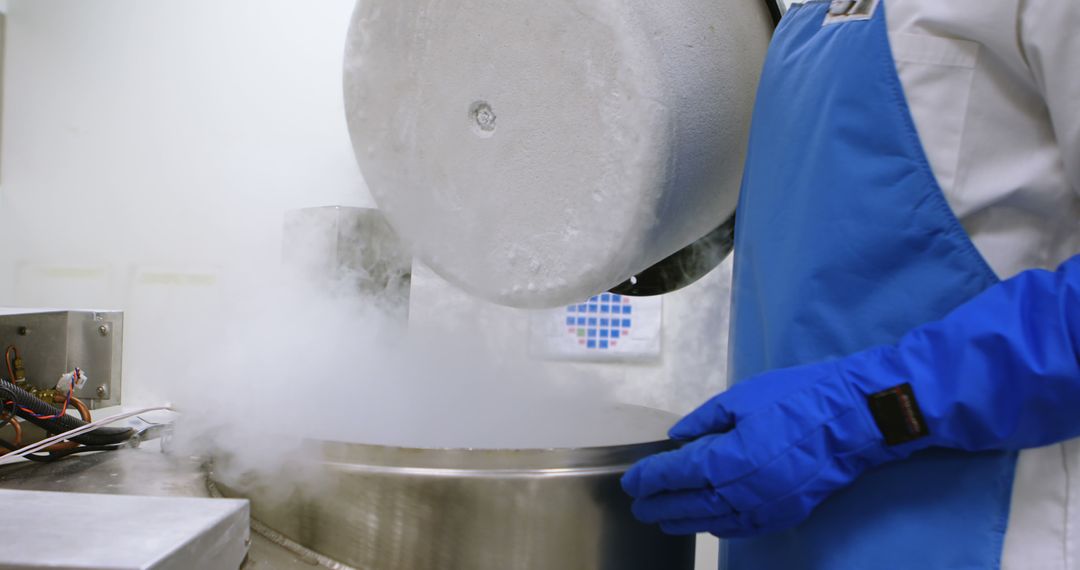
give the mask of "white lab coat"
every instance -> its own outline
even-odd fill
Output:
[[[991,267],[1003,280],[1031,268],[1051,269],[1080,252],[1080,0],[881,0],[887,12],[889,34],[897,69],[929,161],[950,205]],[[1003,570],[1080,570],[1080,439],[1021,453],[1002,563]]]
[[[928,158],[948,200],[977,247],[1002,279],[1031,268],[1052,268],[1080,252],[1080,0],[884,0],[894,56]],[[1002,566],[1008,570],[1080,570],[1080,441],[1022,452],[1014,489],[1012,510]]]

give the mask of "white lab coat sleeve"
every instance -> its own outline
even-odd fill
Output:
[[[1044,96],[1053,128],[1061,149],[1068,180],[1074,191],[1080,192],[1080,71],[1080,2],[1072,0],[1021,0],[1019,34],[1020,46],[1038,88]]]

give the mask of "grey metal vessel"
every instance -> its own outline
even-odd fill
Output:
[[[633,519],[628,498],[621,490],[618,479],[633,462],[673,447],[667,440],[625,445],[574,449],[502,450],[413,449],[338,443],[321,443],[323,461],[315,482],[284,499],[278,487],[256,485],[242,493],[252,501],[253,517],[308,548],[355,568],[368,570],[691,570],[694,565],[694,537],[670,537]],[[644,422],[671,419],[653,410],[632,407],[630,413],[641,414]],[[226,495],[240,494],[221,485]]]

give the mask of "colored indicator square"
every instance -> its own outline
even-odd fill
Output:
[[[608,341],[606,340],[601,340],[599,344],[600,344],[600,349],[608,349],[609,345]]]
[[[632,313],[632,306],[628,305],[624,305],[622,308],[622,313],[628,315]]]
[[[621,334],[621,330],[615,329],[611,331],[611,338],[615,339],[619,339]]]
[[[602,338],[608,338],[609,336],[609,330],[607,329],[603,329],[599,331],[601,339]]]
[[[573,317],[567,317],[566,322],[567,326],[574,326],[577,320]]]
[[[577,311],[581,313],[585,313],[587,310],[587,305],[582,304],[577,306]]]
[[[597,341],[593,340],[589,340],[587,344],[587,348],[591,349],[595,349],[597,346]]]
[[[596,313],[598,310],[598,306],[595,304],[592,304],[588,305],[588,312],[591,313]]]
[[[588,320],[584,317],[578,317],[576,320],[576,324],[579,326],[585,326]]]
[[[622,327],[625,328],[629,328],[631,325],[631,320],[629,319],[623,319],[622,322]]]
[[[577,333],[578,337],[585,337],[586,335],[586,329],[578,329]]]
[[[576,312],[576,306],[571,306],[567,307],[567,312],[570,313]]]
[[[609,313],[611,309],[610,306],[605,304],[600,307],[602,313]]]
[[[611,295],[609,294],[604,294],[602,295],[601,296],[601,301],[606,303],[611,301]]]
[[[622,301],[622,297],[623,296],[615,294],[617,295],[612,295],[612,301],[616,303],[618,303]]]
[[[596,338],[598,333],[599,332],[595,329],[588,329],[588,337],[591,338]]]
[[[593,327],[597,326],[597,318],[593,317],[592,317],[588,319],[588,326]]]
[[[589,301],[589,302],[594,303],[599,302],[599,296],[593,296]]]
[[[606,327],[610,326],[610,319],[605,318],[601,318],[603,319],[600,319],[599,323],[601,327]]]

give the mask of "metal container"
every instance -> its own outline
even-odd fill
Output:
[[[530,0],[358,0],[346,45],[344,67],[345,110],[355,154],[372,197],[399,234],[411,243],[418,259],[448,281],[477,296],[499,304],[529,308],[558,307],[609,290],[706,235],[732,218],[737,204],[756,89],[774,25],[768,4],[759,0],[634,0],[549,2]],[[711,250],[723,244],[730,227],[718,231],[704,247],[667,262],[668,279],[640,279],[673,288],[675,273],[684,266],[702,274],[692,261],[718,262]]]
[[[282,501],[280,488],[264,486],[261,491],[247,492],[256,519],[308,548],[362,570],[691,570],[694,565],[694,537],[670,537],[633,519],[629,498],[620,490],[619,478],[634,461],[671,448],[671,442],[660,441],[596,448],[531,450],[462,450],[397,448],[337,443],[322,444],[324,459],[316,490],[309,488]],[[646,417],[655,420],[657,411],[639,409]]]
[[[88,382],[74,392],[74,396],[87,401],[94,408],[121,404],[122,352],[125,314],[121,311],[107,311],[0,308],[0,344],[18,348],[25,364],[26,377],[31,387],[42,390],[54,389],[61,376],[77,367],[85,371]],[[0,375],[8,377],[8,370],[0,363]]]

